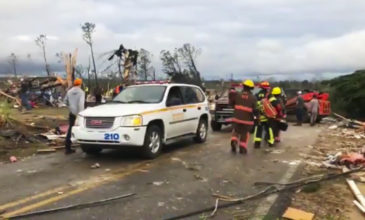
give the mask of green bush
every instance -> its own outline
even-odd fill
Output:
[[[365,119],[365,70],[359,70],[352,74],[343,76],[327,81],[330,85],[331,93],[330,97],[333,111],[341,113],[348,117],[360,119]]]

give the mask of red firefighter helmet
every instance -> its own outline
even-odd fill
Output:
[[[268,81],[264,81],[260,83],[259,86],[260,88],[267,89],[270,87],[270,83]]]

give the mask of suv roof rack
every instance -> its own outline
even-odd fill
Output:
[[[167,84],[172,82],[168,80],[151,80],[149,81],[136,81],[133,83],[134,85],[149,84]]]

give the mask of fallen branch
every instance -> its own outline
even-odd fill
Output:
[[[298,180],[292,182],[284,183],[267,182],[256,182],[253,184],[258,185],[280,185],[287,186],[291,185],[298,184],[308,181],[317,181],[324,177],[324,174],[319,174],[321,175],[315,175],[310,177],[302,178]]]
[[[0,91],[0,95],[2,95],[15,101],[16,101],[17,104],[21,106],[21,101],[17,98],[10,95],[9,95],[1,90]]]
[[[333,113],[335,116],[339,118],[348,122],[351,122],[357,124],[361,126],[365,126],[365,122],[363,122],[356,120],[349,119],[343,116],[336,113]]]
[[[264,190],[252,195],[241,198],[234,199],[232,200],[234,201],[223,204],[215,206],[213,206],[194,211],[184,214],[164,219],[167,220],[173,220],[186,218],[206,212],[213,211],[217,208],[217,209],[221,208],[225,208],[241,204],[246,201],[256,199],[273,194],[294,189],[316,182],[320,182],[338,178],[341,177],[357,172],[361,171],[365,168],[363,165],[362,167],[338,174],[330,174],[326,176],[324,174],[322,178],[315,180],[314,180],[309,179],[317,176],[319,175],[307,178],[310,180],[301,182],[295,181],[293,182],[299,182],[296,184],[289,185],[285,187],[279,188],[272,186],[269,187]],[[274,185],[278,185],[276,184],[274,183]]]
[[[79,209],[94,206],[105,204],[105,203],[117,200],[124,198],[130,197],[135,195],[135,193],[131,193],[127,194],[119,196],[91,202],[78,204],[66,206],[58,208],[51,209],[38,211],[33,212],[25,214],[14,216],[9,217],[6,219],[15,219],[27,217],[52,213],[69,210],[74,209]]]

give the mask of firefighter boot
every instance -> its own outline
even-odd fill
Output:
[[[239,149],[239,153],[242,154],[247,154],[247,149],[243,147],[240,147]]]
[[[236,153],[236,149],[238,144],[237,141],[232,140],[231,143],[231,151],[232,153]]]

